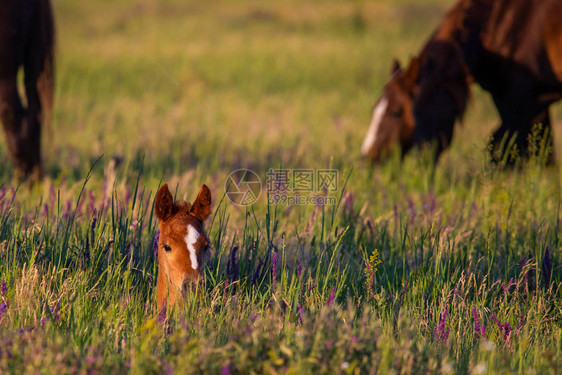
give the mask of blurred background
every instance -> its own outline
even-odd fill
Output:
[[[219,186],[230,171],[239,167],[255,168],[260,174],[271,167],[305,168],[365,166],[360,160],[360,146],[369,122],[372,108],[389,76],[392,61],[396,57],[404,64],[419,51],[454,0],[303,1],[284,0],[266,3],[252,0],[203,2],[181,0],[91,1],[53,0],[58,34],[55,105],[52,137],[45,136],[44,149],[47,176],[54,178],[82,179],[95,158],[103,154],[102,164],[114,159],[131,164],[144,160],[145,174],[161,177],[197,173],[201,180],[213,174]],[[441,160],[441,169],[460,176],[479,167],[486,157],[485,141],[499,121],[489,96],[475,86],[472,101],[463,126],[457,126],[453,146]],[[13,174],[4,141],[0,145],[1,179],[9,178]],[[559,105],[554,108],[555,132],[559,128],[561,111]]]

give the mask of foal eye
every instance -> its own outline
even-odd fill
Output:
[[[164,245],[164,249],[166,252],[170,252],[172,250],[170,246],[168,245]]]
[[[391,116],[396,117],[401,117],[403,114],[403,108],[398,109],[400,110],[393,111],[389,114],[391,114]]]

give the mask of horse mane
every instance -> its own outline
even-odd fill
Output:
[[[446,91],[455,101],[457,113],[457,120],[462,121],[470,96],[470,84],[472,80],[469,67],[477,56],[480,34],[487,24],[494,0],[460,0],[446,14],[441,24],[435,31],[430,39],[419,54],[421,69],[418,81],[420,88],[418,101],[423,101],[425,96],[429,96],[434,90],[441,89]]]
[[[462,53],[459,47],[455,43],[442,41],[429,41],[420,57],[421,68],[418,80],[419,88],[417,102],[422,103],[428,97],[438,90],[443,90],[449,94],[455,102],[457,115],[456,116],[457,120],[462,121],[470,96],[470,75],[467,67],[464,62]]]

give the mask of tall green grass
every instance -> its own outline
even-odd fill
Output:
[[[345,194],[338,207],[280,207],[259,205],[242,210],[216,196],[214,214],[207,226],[214,253],[206,269],[206,282],[201,300],[192,296],[184,307],[158,314],[155,310],[156,255],[153,248],[156,231],[152,191],[144,186],[144,177],[117,180],[110,195],[94,198],[87,184],[73,191],[63,183],[58,191],[52,184],[44,198],[28,197],[28,209],[17,195],[30,193],[3,189],[0,241],[2,261],[0,269],[5,288],[0,326],[3,333],[2,369],[6,371],[85,371],[89,370],[178,371],[288,371],[363,372],[372,370],[466,372],[481,371],[558,371],[560,348],[560,274],[558,201],[550,170],[534,166],[518,172],[494,172],[494,176],[483,176],[465,191],[442,191],[445,186],[433,185],[424,195],[397,197],[392,214],[377,218],[360,212],[354,193]],[[520,181],[535,178],[542,184],[539,190],[521,189]],[[368,272],[378,258],[380,264]]]
[[[464,124],[456,129],[456,141],[435,167],[430,154],[416,151],[401,161],[398,155],[375,169],[359,159],[359,147],[374,103],[395,56],[405,60],[419,48],[451,1],[391,2],[282,1],[266,5],[256,1],[203,3],[178,1],[80,2],[54,1],[59,34],[54,139],[46,139],[47,181],[31,189],[15,184],[4,144],[0,144],[0,281],[0,372],[81,373],[92,372],[177,373],[506,373],[560,373],[562,344],[561,265],[559,236],[560,179],[557,167],[545,167],[540,148],[526,165],[506,171],[488,162],[485,141],[498,118],[486,95],[477,90]],[[157,225],[153,212],[154,192],[167,181],[177,199],[193,200],[202,182],[211,186],[214,213],[205,225],[213,246],[201,299],[191,296],[183,307],[157,314],[155,293],[157,262],[154,247]],[[336,206],[268,206],[264,194],[252,207],[233,206],[224,195],[224,181],[231,171],[241,167],[253,169],[265,181],[268,168],[336,168],[340,175]]]

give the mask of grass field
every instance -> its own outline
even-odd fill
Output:
[[[475,87],[465,122],[457,127],[454,143],[434,168],[429,154],[412,153],[401,164],[397,156],[374,169],[360,158],[360,145],[369,121],[371,109],[387,78],[394,56],[405,62],[420,48],[453,0],[303,1],[185,1],[177,0],[101,1],[53,0],[58,28],[57,85],[52,136],[45,136],[46,181],[32,189],[16,185],[4,141],[0,145],[0,372],[22,373],[254,373],[562,373],[562,277],[560,245],[560,167],[544,167],[539,157],[531,160],[521,169],[502,171],[487,162],[486,139],[499,121],[488,94]],[[213,213],[206,225],[213,246],[202,299],[191,298],[183,308],[157,315],[154,196],[160,184],[167,181],[178,198],[193,200],[204,182],[214,194]],[[337,169],[338,189],[323,193],[336,198],[337,205],[268,205],[265,192],[255,204],[240,208],[224,197],[226,176],[240,167],[254,170],[265,184],[269,169]],[[562,123],[561,105],[554,108],[554,123]]]

